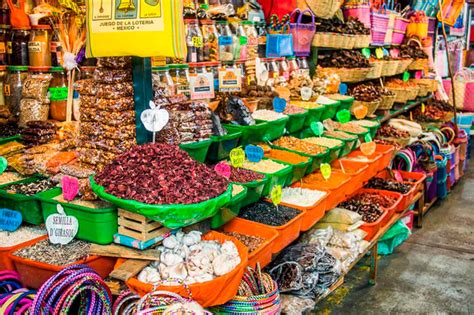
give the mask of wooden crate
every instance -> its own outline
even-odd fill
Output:
[[[123,235],[128,236],[141,241],[148,241],[157,237],[163,236],[171,230],[165,227],[160,223],[147,218],[144,216],[119,208],[118,211],[118,233]]]

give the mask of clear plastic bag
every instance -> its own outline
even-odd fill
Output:
[[[81,97],[84,95],[96,95],[97,93],[97,86],[96,82],[92,79],[85,79],[81,80],[75,81],[74,85],[74,89],[81,95]]]
[[[96,83],[114,84],[117,83],[131,82],[132,80],[132,74],[131,70],[114,70],[103,68],[97,68],[94,72],[94,79]]]
[[[134,101],[133,97],[125,97],[116,99],[111,99],[99,98],[95,103],[95,107],[100,110],[117,111],[129,111],[134,110]]]
[[[96,92],[97,97],[108,99],[119,99],[125,97],[133,97],[134,93],[133,84],[129,82],[124,83],[108,84],[98,84],[97,87],[97,94]]]
[[[81,113],[81,121],[98,122],[109,125],[110,126],[114,126],[131,125],[135,123],[135,111],[127,111],[119,112],[107,111],[88,109],[84,109]]]
[[[339,223],[351,225],[361,220],[362,219],[360,215],[355,212],[346,209],[338,208],[334,208],[323,217],[319,222],[326,223]]]
[[[317,244],[321,246],[326,246],[329,241],[333,235],[334,231],[332,227],[328,227],[323,229],[313,228],[307,232],[301,237],[300,242],[304,243]]]
[[[29,121],[44,121],[48,120],[49,114],[49,105],[41,102],[35,99],[23,98],[20,103],[20,114],[18,124],[21,127],[25,127]]]
[[[132,58],[130,57],[103,57],[98,59],[97,67],[101,67],[115,69],[131,69],[132,65]]]
[[[31,74],[25,79],[22,91],[22,97],[25,98],[35,99],[42,103],[49,103],[48,89],[52,78],[52,74],[39,74],[35,75]]]
[[[135,138],[136,129],[135,125],[115,126],[110,126],[102,124],[95,122],[81,122],[80,131],[81,136],[87,137],[91,137],[93,139],[98,139],[98,140],[110,138],[111,139],[124,139]]]

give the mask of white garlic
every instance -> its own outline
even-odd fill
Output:
[[[161,263],[167,266],[173,266],[183,262],[184,260],[182,257],[171,252],[163,252],[160,257],[161,261]]]
[[[225,274],[233,270],[240,262],[240,257],[235,257],[225,254],[221,254],[215,258],[212,264],[213,266],[215,275],[220,276]]]
[[[237,248],[233,242],[229,241],[225,241],[222,246],[221,248],[221,252],[230,256],[239,256],[239,254]]]
[[[160,273],[163,279],[174,278],[179,279],[183,279],[183,280],[188,276],[187,271],[184,262],[183,262],[173,266],[168,266],[164,265],[164,264],[160,265]]]
[[[202,233],[198,231],[192,231],[183,237],[183,241],[182,241],[184,245],[191,246],[201,241],[201,235]]]
[[[164,239],[162,243],[165,248],[173,249],[174,248],[179,245],[179,242],[175,235],[170,235],[170,236]]]
[[[152,267],[147,267],[143,269],[138,276],[138,280],[145,283],[156,283],[160,281],[161,279],[160,275],[156,269]]]

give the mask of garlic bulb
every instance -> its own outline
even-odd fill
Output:
[[[222,253],[226,254],[230,256],[239,256],[237,248],[233,242],[229,241],[225,241],[221,249]]]
[[[160,281],[161,279],[159,272],[154,268],[152,267],[146,267],[139,273],[138,278],[138,280],[142,282],[149,283],[156,283]]]
[[[214,260],[212,264],[214,269],[214,273],[218,276],[224,275],[225,274],[233,270],[240,262],[240,257],[231,256],[226,254],[222,254],[217,257]]]
[[[161,261],[161,263],[166,265],[167,266],[172,266],[183,262],[184,260],[182,257],[171,252],[163,252],[160,257]]]
[[[201,235],[202,233],[198,231],[192,231],[183,237],[182,242],[184,245],[191,246],[196,244],[201,241]]]
[[[188,275],[184,262],[183,262],[173,266],[168,266],[164,265],[164,264],[160,265],[160,273],[163,279],[173,278],[177,279],[181,279],[184,280]]]
[[[165,248],[172,249],[176,247],[180,243],[176,237],[177,236],[172,235],[164,239],[162,243]]]

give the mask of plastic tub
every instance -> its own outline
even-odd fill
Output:
[[[284,186],[288,186],[298,181],[305,176],[309,166],[311,165],[312,161],[311,157],[307,162],[303,162],[295,164],[285,162],[276,160],[275,161],[279,163],[288,165],[292,167],[292,171],[286,182]]]
[[[290,133],[294,133],[303,129],[305,120],[308,115],[308,111],[303,113],[291,114],[287,115],[289,118],[286,125],[286,130]]]
[[[436,197],[437,193],[437,173],[438,172],[435,171],[428,173],[425,182],[425,189],[424,187],[425,195],[425,203],[430,203]]]
[[[281,205],[289,207],[298,209],[299,210],[304,211],[304,217],[301,224],[301,232],[305,232],[312,228],[325,214],[327,205],[327,199],[330,192],[319,189],[319,191],[326,192],[326,195],[319,200],[313,205],[307,207],[299,206],[283,202],[282,201]],[[290,187],[300,187],[297,185],[293,185]]]
[[[242,207],[243,201],[246,198],[248,189],[244,185],[238,184],[243,187],[243,191],[236,195],[232,197],[228,204],[221,208],[219,210],[216,215],[211,218],[211,228],[214,229],[218,228],[237,217]]]
[[[364,239],[367,241],[371,241],[378,232],[382,226],[382,222],[384,222],[386,215],[387,217],[388,211],[382,208],[383,213],[377,221],[372,223],[365,223],[359,228],[361,229],[368,233],[367,235]]]
[[[321,117],[321,121],[323,121],[327,119],[331,119],[335,117],[339,107],[341,103],[339,101],[331,100],[330,99],[331,102],[324,103],[325,109],[322,114]]]
[[[39,262],[19,257],[14,255],[14,252],[10,252],[9,257],[12,261],[16,271],[21,275],[23,285],[30,288],[37,289],[51,277],[69,265],[59,266]],[[102,278],[106,278],[113,269],[116,261],[116,258],[98,256],[88,256],[88,257],[72,264],[83,264],[87,265],[96,271]],[[31,243],[27,246],[30,246],[48,237],[45,236],[34,240],[36,241]]]
[[[232,183],[234,184],[238,184],[243,186],[247,188],[247,194],[245,198],[241,201],[241,207],[244,207],[248,205],[256,202],[262,197],[264,190],[264,189],[267,184],[269,180],[269,179],[266,175],[266,177],[260,180],[246,183]]]
[[[14,141],[19,140],[21,139],[21,135],[15,135],[15,136],[0,138],[0,145],[6,144],[6,143]]]
[[[118,231],[118,222],[117,208],[113,206],[105,208],[96,209],[64,202],[60,202],[53,199],[62,194],[62,190],[59,188],[55,188],[55,189],[43,192],[36,195],[37,199],[39,199],[41,203],[43,213],[43,217],[45,221],[50,214],[57,214],[57,205],[60,204],[63,206],[66,215],[73,216],[79,221],[79,229],[76,238],[99,244],[109,244],[113,242],[113,237]]]
[[[367,173],[368,171],[367,177],[371,178],[384,168],[380,164],[380,160],[382,156],[380,153],[375,153],[369,156],[364,155],[360,150],[357,150],[352,152],[341,160],[348,160],[365,163],[368,165]]]
[[[332,168],[339,171],[351,176],[353,178],[353,182],[358,186],[360,182],[360,188],[362,188],[365,184],[371,177],[368,176],[368,164],[363,162],[357,162],[349,160],[339,159],[332,162]],[[344,167],[344,172],[343,170]]]
[[[445,181],[438,181],[437,184],[437,194],[438,198],[444,199],[448,194],[447,180],[443,180]]]
[[[180,148],[185,151],[194,159],[199,162],[204,162],[208,153],[208,151],[212,142],[211,138],[210,139],[200,141],[182,144],[179,145]]]
[[[395,147],[391,145],[385,145],[376,143],[376,148],[375,152],[381,154],[382,156],[380,160],[380,166],[388,167],[390,164],[394,156],[395,152]]]
[[[435,156],[435,157],[437,168],[437,180],[440,181],[446,181],[448,173],[447,170],[447,160],[446,156],[438,155]]]
[[[222,125],[227,129],[229,133],[241,132],[241,136],[239,145],[245,146],[248,144],[255,144],[259,143],[263,141],[269,127],[268,122],[261,122],[254,125],[249,126],[245,126],[226,124]]]
[[[277,120],[267,121],[260,120],[256,120],[257,123],[261,123],[265,122],[269,125],[264,136],[264,140],[267,140],[272,141],[281,137],[283,134],[285,130],[288,120],[289,122],[289,117],[284,117]]]
[[[0,270],[15,270],[15,268],[13,262],[10,258],[9,253],[17,250],[21,248],[29,246],[35,243],[40,240],[44,239],[48,235],[44,235],[39,237],[38,237],[28,241],[15,245],[7,247],[0,247]]]
[[[225,160],[229,158],[230,151],[238,146],[240,139],[242,135],[242,132],[235,132],[220,136],[211,136],[211,141],[212,141],[207,154],[206,161],[211,164],[215,164],[222,160]]]
[[[370,134],[370,130],[366,127],[363,127],[367,129],[367,131],[365,132],[358,133],[350,132],[342,130],[338,130],[341,131],[346,132],[346,133],[354,135],[358,137],[359,139],[357,146],[358,148],[360,145],[360,144],[365,142],[365,136],[368,134]]]
[[[26,179],[6,184],[0,186],[0,208],[5,208],[18,211],[22,214],[23,221],[28,223],[38,225],[43,223],[43,218],[41,210],[41,206],[38,200],[33,196],[28,196],[21,194],[12,194],[8,193],[3,189],[13,184],[28,183],[34,182],[42,179],[38,177],[32,177]]]
[[[360,145],[360,142],[358,138],[352,139],[343,139],[335,137],[327,136],[329,135],[324,135],[324,137],[330,138],[342,141],[344,142],[344,145],[341,153],[341,157],[347,155],[354,150]]]
[[[309,157],[312,159],[312,163],[309,166],[306,172],[306,174],[308,174],[312,173],[318,169],[319,169],[320,165],[326,161],[327,157],[329,154],[329,150],[327,150],[323,153],[318,154],[314,155],[307,154],[302,152],[289,149],[285,147],[281,147],[273,145],[271,145],[271,148],[273,148],[287,151],[296,153],[300,155]]]
[[[306,128],[309,128],[312,122],[318,122],[322,121],[321,116],[322,118],[322,115],[325,110],[325,106],[321,106],[316,108],[311,108],[307,109],[308,113],[304,122],[304,125],[302,125]]]
[[[348,110],[352,107],[354,100],[354,98],[350,96],[346,95],[334,94],[330,94],[325,96],[333,100],[335,100],[340,102],[339,111],[344,110]]]
[[[263,190],[263,194],[261,195],[265,196],[269,195],[274,186],[281,185],[282,187],[287,186],[290,181],[292,177],[292,166],[288,164],[287,163],[287,167],[279,171],[272,174],[266,173],[261,173],[266,175],[269,179],[265,186]]]
[[[275,240],[279,235],[276,230],[264,225],[262,225],[257,228],[254,227],[254,222],[239,218],[235,218],[220,229],[226,232],[235,232],[240,233],[246,235],[262,237],[265,241],[254,251],[249,253],[248,258],[248,265],[253,268],[256,268],[258,262],[262,269],[271,262],[272,258],[272,252],[273,244]]]

